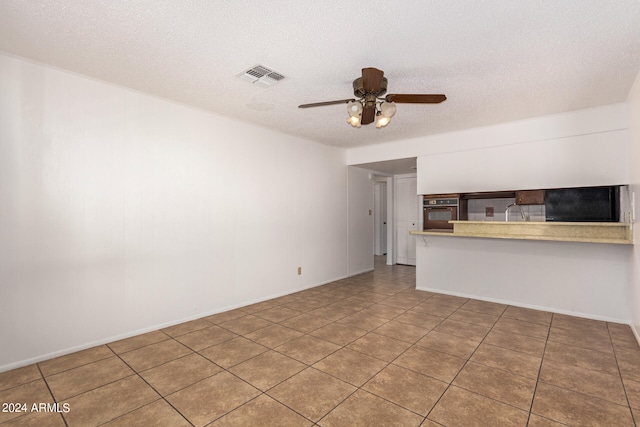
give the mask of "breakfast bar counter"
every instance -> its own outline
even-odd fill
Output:
[[[453,230],[438,230],[410,231],[414,235],[432,235],[458,237],[472,237],[502,239],[537,240],[616,244],[633,245],[632,231],[630,223],[614,222],[536,222],[514,221],[510,222],[502,221],[463,221],[457,220],[448,222],[453,224]]]

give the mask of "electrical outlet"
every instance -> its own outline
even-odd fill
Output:
[[[300,275],[302,274],[302,268],[300,265],[297,270],[297,274]]]
[[[369,209],[368,211],[368,215],[371,216],[372,214],[372,210]]]

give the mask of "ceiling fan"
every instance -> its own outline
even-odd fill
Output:
[[[362,76],[353,81],[354,95],[359,99],[347,99],[306,104],[299,105],[298,108],[306,108],[347,103],[349,115],[347,122],[356,127],[371,123],[377,118],[376,128],[387,126],[396,110],[395,103],[412,103],[427,104],[440,103],[447,99],[444,94],[390,94],[383,98],[381,97],[386,93],[388,81],[382,70],[371,68],[362,68]]]

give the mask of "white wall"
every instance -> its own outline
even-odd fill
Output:
[[[622,245],[473,238],[445,236],[420,236],[417,245],[417,285],[419,289],[456,295],[603,320],[629,323],[631,314],[628,296],[630,246]]]
[[[418,174],[418,194],[434,194],[513,190],[581,187],[611,185],[623,185],[629,182],[627,163],[629,137],[627,129],[623,129],[568,137],[554,138],[514,144],[422,156],[417,158]]]
[[[348,256],[348,275],[350,276],[373,270],[374,266],[374,224],[373,220],[374,198],[374,182],[372,178],[373,171],[357,167],[348,167],[348,228],[349,243]]]
[[[640,74],[639,72],[629,97],[630,113],[630,149],[629,154],[630,184],[630,192],[635,193],[635,212],[636,218],[634,222],[634,240],[636,244],[632,253],[630,291],[632,318],[632,326],[639,342],[640,342],[640,235],[640,231],[638,225],[640,217]]]
[[[396,159],[425,156],[446,153],[461,152],[493,147],[504,146],[608,132],[628,129],[628,103],[617,103],[593,108],[488,126],[388,143],[350,149],[347,154],[347,163],[351,165]]]
[[[327,282],[347,275],[347,158],[343,151],[238,122],[125,89],[0,54],[0,344],[0,371],[74,350]],[[303,276],[297,276],[297,266],[303,267]]]

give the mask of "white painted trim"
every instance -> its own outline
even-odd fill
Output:
[[[631,323],[630,326],[633,333],[639,345],[640,345],[640,332],[638,331],[633,323]]]
[[[526,304],[505,300],[495,298],[481,297],[474,295],[464,293],[450,292],[439,289],[424,287],[416,287],[417,290],[425,291],[442,294],[474,299],[484,301],[531,309],[536,310],[579,317],[595,320],[604,321],[622,324],[629,324],[625,320],[612,318],[604,316],[596,316],[579,312],[574,312],[567,310],[563,310],[551,309],[547,307],[543,307],[530,304]],[[639,335],[634,331],[636,337],[640,343]]]
[[[69,354],[97,346],[111,343],[146,333],[177,325],[183,323],[236,309],[284,296],[293,294],[347,278],[348,276],[341,276],[336,278],[291,291],[284,292],[252,300],[242,303],[191,316],[186,317],[179,320],[159,324],[103,339],[94,341],[77,346],[53,352],[27,359],[0,366],[0,373]],[[362,272],[374,271],[372,270],[367,270]]]
[[[358,272],[352,273],[345,277],[348,278],[353,277],[358,275],[374,271],[374,268],[370,268],[372,269],[366,269]],[[335,279],[338,280],[340,279]]]

